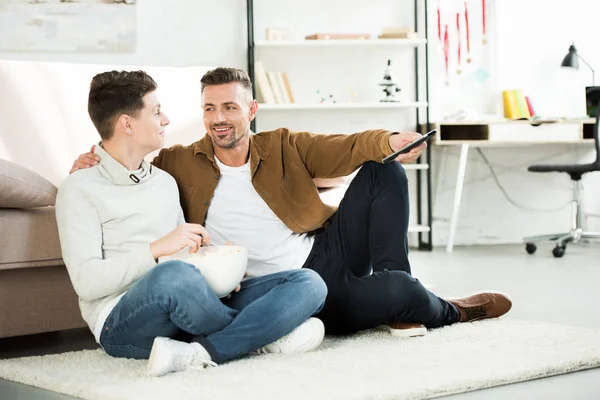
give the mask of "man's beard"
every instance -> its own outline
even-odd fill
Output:
[[[235,147],[242,139],[244,135],[237,137],[235,136],[235,132],[233,132],[231,138],[221,139],[215,136],[212,136],[212,140],[213,144],[214,145],[220,148],[227,149],[231,149]]]

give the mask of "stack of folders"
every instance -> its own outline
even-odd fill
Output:
[[[511,119],[529,119],[535,115],[535,113],[530,98],[524,95],[521,89],[509,89],[502,92],[503,96],[504,112],[504,117]]]
[[[258,60],[255,64],[255,72],[258,100],[260,103],[271,104],[291,104],[295,102],[294,98],[288,77],[285,72],[280,72],[266,71],[262,62]]]

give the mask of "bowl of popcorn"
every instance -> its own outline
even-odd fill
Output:
[[[189,248],[186,248],[170,256],[161,257],[160,262],[172,260],[179,260],[193,265],[200,270],[207,283],[219,298],[229,295],[240,283],[244,277],[247,267],[248,253],[245,247],[229,245],[227,246],[208,246],[202,247],[195,253],[189,253]]]

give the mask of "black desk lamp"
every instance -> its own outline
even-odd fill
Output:
[[[592,79],[593,81],[592,86],[595,86],[595,72],[593,68],[577,53],[577,50],[574,45],[570,45],[568,54],[564,58],[561,64],[562,67],[571,67],[579,70],[579,59],[592,71]]]

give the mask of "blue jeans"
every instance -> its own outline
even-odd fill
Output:
[[[220,363],[242,356],[272,342],[289,333],[310,317],[322,310],[327,292],[326,285],[317,273],[309,269],[291,270],[250,279],[243,282],[241,290],[227,299],[219,299],[209,287],[199,270],[190,264],[179,261],[169,261],[158,265],[136,282],[121,299],[108,317],[103,327],[99,343],[110,356],[140,359],[148,359],[154,339],[159,336],[202,344],[211,355],[213,361]]]

